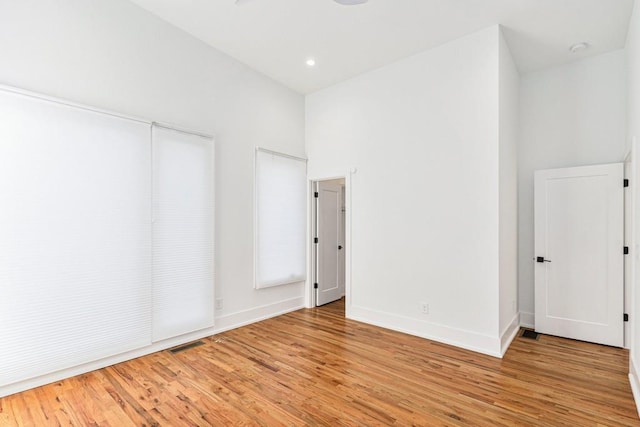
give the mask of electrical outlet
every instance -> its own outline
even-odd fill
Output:
[[[223,299],[216,299],[215,306],[216,309],[222,309],[223,307]]]
[[[420,308],[422,313],[425,314],[429,314],[429,304],[423,302],[423,303],[420,304]]]

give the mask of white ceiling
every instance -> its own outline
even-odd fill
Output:
[[[242,0],[238,6],[234,0],[131,0],[137,4],[221,51],[303,94],[315,91],[421,51],[495,24],[501,24],[515,60],[521,72],[532,71],[624,47],[633,0],[370,0],[364,5],[342,6],[331,0]],[[590,48],[577,54],[569,53],[569,45],[583,41],[590,44]],[[310,69],[304,62],[312,56],[316,61],[316,66]]]

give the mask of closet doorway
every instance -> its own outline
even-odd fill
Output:
[[[313,293],[314,306],[321,306],[338,300],[346,296],[346,224],[346,201],[345,178],[316,181],[312,184],[313,197],[312,204],[313,218],[312,235],[313,249],[312,253]]]

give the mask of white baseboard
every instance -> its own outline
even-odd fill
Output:
[[[215,334],[296,310],[304,307],[304,297],[300,297],[262,306],[216,318],[214,327],[205,329],[164,340],[138,349],[113,356],[90,362],[77,366],[0,387],[0,397],[6,396],[82,374],[170,348],[196,340],[211,336]]]
[[[82,374],[146,355],[160,351],[206,337],[214,334],[213,328],[206,329],[157,342],[141,348],[105,358],[90,362],[70,368],[35,377],[0,387],[0,397],[6,396]]]
[[[292,299],[281,301],[271,304],[260,306],[218,317],[215,320],[215,333],[223,332],[263,320],[274,317],[304,308],[305,304],[304,297],[300,296]]]
[[[501,342],[497,335],[494,337],[443,325],[419,320],[390,313],[382,312],[352,305],[347,312],[348,318],[377,326],[440,342],[454,346],[500,358],[502,357],[501,348]]]
[[[526,312],[520,312],[520,326],[533,329],[535,326],[535,317],[534,313]]]
[[[516,313],[512,320],[507,327],[501,334],[501,347],[500,351],[502,357],[505,354],[512,342],[515,338],[519,330],[520,326],[520,318],[519,313]]]
[[[629,357],[629,371],[630,369],[629,378],[630,384],[632,392],[636,406],[637,411],[640,417],[640,384],[638,376],[638,372],[636,366],[632,357]]]

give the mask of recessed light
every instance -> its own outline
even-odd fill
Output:
[[[354,5],[363,4],[367,2],[369,0],[334,0],[335,2],[340,4],[343,5]]]
[[[306,65],[309,67],[314,67],[316,65],[316,61],[312,58],[310,58],[306,60]]]
[[[589,47],[589,44],[585,42],[579,42],[581,43],[577,43],[571,46],[569,49],[571,53],[576,53],[586,49]]]

